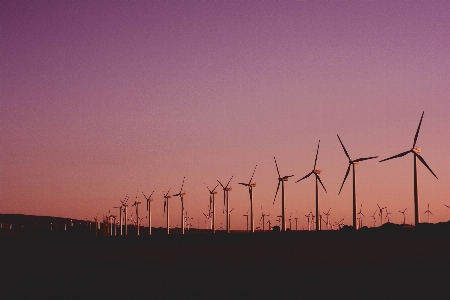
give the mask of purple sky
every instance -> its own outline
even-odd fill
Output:
[[[313,178],[297,183],[293,183],[312,170],[318,139],[321,143],[317,167],[324,170],[321,177],[329,193],[321,192],[321,209],[331,209],[330,221],[351,224],[351,176],[347,179],[341,195],[337,196],[348,162],[335,134],[340,135],[352,158],[378,155],[382,159],[410,149],[421,115],[425,111],[417,146],[422,148],[422,155],[439,178],[435,179],[422,164],[419,168],[420,216],[424,222],[427,202],[433,214],[431,222],[448,221],[450,212],[443,204],[450,205],[450,2],[446,1],[170,1],[0,1],[0,69],[1,133],[0,212],[59,216],[84,219],[107,213],[127,195],[144,202],[143,194],[155,190],[153,206],[153,226],[164,226],[162,190],[170,188],[176,194],[185,175],[185,207],[195,226],[205,227],[203,212],[207,212],[209,194],[203,182],[213,188],[217,180],[226,181],[234,174],[230,196],[233,229],[244,229],[249,202],[247,189],[236,183],[249,181],[254,165],[259,164],[254,177],[255,224],[260,227],[261,205],[273,224],[281,209],[281,196],[272,204],[277,184],[277,175],[273,157],[277,157],[281,175],[296,175],[286,185],[286,214],[299,217],[299,228],[308,227],[304,215],[314,210],[315,184]],[[376,159],[357,165],[357,194],[366,218],[362,223],[373,225],[371,217],[379,204],[392,212],[391,221],[400,222],[403,216],[397,211],[407,208],[406,223],[413,223],[413,156],[408,156],[380,163]],[[179,199],[171,199],[171,226],[179,225],[181,205]],[[221,192],[217,196],[217,226],[224,226],[223,199]]]

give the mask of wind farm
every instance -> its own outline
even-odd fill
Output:
[[[438,298],[448,292],[449,270],[450,173],[449,28],[449,1],[113,1],[109,2],[45,1],[1,1],[0,120],[0,264],[2,268],[1,295],[6,299],[74,298],[79,299],[179,299],[324,299],[366,297]]]

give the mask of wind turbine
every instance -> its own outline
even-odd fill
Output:
[[[170,187],[168,191],[165,195],[163,190],[164,200],[164,213],[166,210],[166,205],[167,207],[167,234],[171,233],[170,232],[169,215],[169,200],[171,197],[170,195],[169,197]]]
[[[311,172],[306,175],[300,179],[296,181],[296,183],[302,180],[307,178],[311,175],[314,174],[316,178],[316,217],[317,215],[316,222],[316,230],[320,230],[320,219],[319,214],[320,216],[319,207],[319,190],[318,185],[319,181],[325,191],[326,192],[327,192],[319,176],[322,172],[322,170],[315,170],[316,166],[319,148],[320,144],[320,140],[319,140],[314,166]]]
[[[386,214],[385,219],[389,220],[386,222],[390,223],[389,216],[389,215],[393,213],[388,212],[387,208],[386,210]]]
[[[151,202],[154,200],[151,198],[154,192],[154,190],[148,197],[142,192],[143,195],[147,202],[148,219],[149,229],[149,235],[153,234],[152,233],[151,224]]]
[[[229,205],[228,192],[232,190],[232,188],[228,186],[234,176],[233,174],[232,176],[225,187],[219,180],[217,180],[222,187],[224,192],[224,207],[226,204],[226,227],[227,233],[230,233],[229,220]]]
[[[181,216],[182,230],[182,234],[184,234],[185,230],[184,213],[184,203],[183,198],[186,193],[184,192],[182,192],[184,184],[185,178],[184,176],[182,184],[180,191],[176,194],[172,196],[175,197],[179,196],[181,201]]]
[[[361,217],[359,217],[359,221],[358,228],[356,229],[360,229],[362,227],[362,217],[364,217],[366,216],[362,213],[362,204],[360,204],[360,212],[359,210],[358,215],[359,215],[363,216]]]
[[[356,220],[357,216],[356,209],[357,205],[356,190],[356,180],[355,169],[355,165],[360,163],[361,161],[368,160],[375,158],[379,157],[378,156],[362,158],[359,158],[355,160],[351,160],[351,159],[348,153],[339,136],[340,135],[337,135],[343,149],[349,161],[349,164],[342,184],[340,190],[338,194],[339,195],[350,171],[351,166],[352,167],[353,185],[353,226],[356,230]]]
[[[310,217],[312,213],[311,211],[308,215],[305,215],[306,218],[307,216],[308,224],[308,230],[309,232],[311,228],[310,223]]]
[[[296,232],[298,229],[297,224],[298,226],[297,220],[298,222],[298,217],[294,218],[296,226]]]
[[[262,214],[261,218],[262,222],[262,228],[264,233],[265,231],[265,217],[270,216],[270,214],[267,214],[267,215],[264,213],[262,209],[262,204],[261,206],[261,214]],[[269,231],[270,229],[270,224],[269,226]]]
[[[281,182],[282,190],[282,211],[281,218],[282,225],[281,223],[282,229],[281,227],[282,232],[285,232],[286,231],[285,212],[285,202],[284,183],[284,182],[289,180],[287,179],[294,176],[295,175],[290,175],[282,177],[281,177],[277,164],[275,156],[274,158],[278,175],[278,184],[276,192],[273,203],[274,204],[276,199],[279,188]]]
[[[127,212],[129,196],[127,195],[123,201],[121,201],[124,211],[125,215],[125,234],[127,237],[128,230],[127,223],[128,225],[127,218]],[[122,226],[121,228],[121,236],[122,234]]]
[[[383,207],[383,208],[378,205],[378,202],[377,205],[379,209],[380,222],[380,226],[383,225],[383,221],[382,223],[383,218],[382,217],[384,208],[385,209],[387,209],[387,207]]]
[[[269,219],[267,222],[269,225],[269,232],[271,229],[271,222]]]
[[[327,230],[329,230],[329,218],[331,207],[326,214],[325,212],[324,215],[326,216],[326,220]]]
[[[212,206],[212,230],[214,234],[215,232],[215,206],[214,195],[218,193],[215,190],[219,184],[217,184],[211,191],[208,186],[206,186],[210,194],[210,211]]]
[[[445,204],[443,205],[450,209],[450,206],[449,206]]]
[[[419,154],[421,152],[421,148],[415,148],[424,113],[423,111],[414,139],[413,147],[409,150],[393,156],[382,160],[380,162],[404,156],[409,153],[414,153],[414,198],[415,220],[415,227],[420,223],[419,216],[419,204],[418,185],[417,162],[417,157],[436,178],[438,178],[425,161]]]
[[[403,224],[405,224],[405,211],[408,209],[406,208],[405,207],[404,211],[398,211],[403,214],[404,219]]]
[[[136,206],[136,217],[137,233],[138,237],[139,235],[139,220],[138,209],[138,205],[142,203],[140,202],[137,201],[137,196],[136,194],[136,199],[132,206]]]
[[[117,206],[119,207],[114,207],[112,208],[117,208],[119,209],[119,213],[120,227],[120,235],[122,235],[122,206]],[[117,232],[117,229],[116,230]]]
[[[432,214],[433,216],[433,214],[429,209],[429,202],[428,204],[428,208],[424,213],[424,214],[428,214],[428,223],[430,223],[430,214]]]
[[[374,226],[373,227],[377,226],[376,225],[376,219],[375,215],[377,211],[378,210],[376,210],[373,215],[369,216],[372,217],[374,220]]]
[[[251,232],[254,233],[254,224],[253,205],[253,187],[257,186],[256,185],[256,183],[253,183],[251,182],[253,177],[256,170],[257,165],[256,165],[253,172],[249,182],[247,183],[238,183],[240,184],[248,187],[249,191],[250,199],[250,224]]]

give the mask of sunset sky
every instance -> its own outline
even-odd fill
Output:
[[[219,180],[226,182],[234,174],[229,195],[233,229],[244,229],[249,200],[247,188],[237,184],[249,180],[256,164],[254,196],[255,226],[260,226],[261,206],[273,225],[281,210],[281,195],[273,202],[277,185],[276,156],[281,175],[296,175],[286,183],[286,217],[299,217],[298,228],[307,228],[306,214],[315,209],[315,183],[313,177],[294,183],[312,170],[318,141],[321,140],[317,168],[323,170],[321,178],[329,193],[320,190],[321,211],[331,210],[330,221],[351,225],[352,203],[351,175],[338,196],[348,162],[336,135],[340,136],[352,159],[370,156],[380,157],[357,165],[357,193],[365,218],[362,225],[373,225],[372,215],[379,205],[388,207],[391,223],[404,220],[399,211],[406,208],[406,223],[413,223],[413,155],[378,163],[382,159],[411,149],[421,114],[425,112],[417,144],[422,150],[421,155],[440,179],[435,178],[421,163],[418,168],[421,221],[428,221],[424,212],[430,203],[431,222],[448,221],[450,214],[450,177],[450,1],[84,1],[0,1],[0,212],[91,219],[114,210],[126,196],[144,202],[143,194],[155,190],[152,206],[153,227],[165,226],[163,190],[178,193],[185,175],[185,207],[195,226],[206,227],[203,213],[208,211],[209,195],[204,183],[213,188]],[[171,198],[171,228],[180,225],[181,206],[179,198]],[[224,226],[223,194],[220,189],[216,199],[216,227]],[[139,215],[146,215],[144,204]]]

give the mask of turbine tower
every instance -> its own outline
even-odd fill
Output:
[[[386,207],[380,207],[377,202],[377,205],[379,209],[380,223],[380,228],[382,224],[383,226],[383,217],[382,219],[383,214],[383,210],[388,208]]]
[[[132,206],[136,206],[136,216],[137,232],[138,237],[139,235],[139,220],[138,209],[138,205],[142,203],[140,202],[137,201],[137,196],[136,194],[136,199]]]
[[[320,220],[319,213],[320,215],[319,208],[319,189],[318,185],[319,181],[325,191],[326,192],[327,192],[319,176],[322,172],[322,170],[315,170],[316,166],[319,148],[320,144],[320,140],[319,139],[318,147],[316,152],[316,156],[314,166],[311,172],[306,175],[300,179],[296,181],[296,183],[302,180],[307,178],[311,175],[314,174],[316,178],[316,231],[320,230]]]
[[[439,178],[436,175],[427,164],[424,159],[420,155],[421,149],[415,147],[423,117],[424,113],[423,111],[414,139],[413,147],[409,150],[393,156],[382,160],[380,162],[404,156],[409,153],[413,153],[414,157],[414,193],[415,225],[416,226],[420,223],[419,217],[419,201],[418,188],[417,159],[419,159],[432,174],[437,178]]]
[[[228,194],[232,189],[233,188],[229,187],[228,188],[229,184],[234,176],[233,174],[232,176],[225,187],[219,180],[217,180],[222,187],[224,192],[224,207],[226,204],[226,229],[227,233],[230,233],[229,218],[229,203]]]
[[[126,237],[128,233],[127,225],[128,221],[127,223],[127,212],[128,204],[127,204],[129,199],[128,194],[122,202],[121,200],[124,211],[125,215],[125,233]],[[122,234],[122,226],[121,228],[121,236]]]
[[[182,229],[182,233],[183,235],[185,230],[184,213],[184,203],[183,198],[186,193],[184,192],[182,192],[184,184],[185,178],[184,176],[181,188],[179,193],[178,193],[172,196],[175,197],[179,196],[181,201],[181,219]]]
[[[406,208],[402,211],[398,211],[403,214],[403,220],[404,218],[403,224],[405,224],[405,211],[408,209]]]
[[[217,194],[217,191],[215,191],[219,184],[217,184],[211,191],[208,186],[206,186],[210,194],[210,213],[211,211],[211,206],[212,208],[212,230],[214,234],[215,232],[215,206],[214,195]]]
[[[256,185],[256,183],[253,183],[251,182],[253,177],[256,170],[257,165],[256,165],[249,182],[247,183],[238,183],[240,184],[248,187],[249,191],[250,199],[250,224],[251,232],[254,233],[254,222],[253,205],[253,187],[257,186]]]
[[[164,200],[164,212],[166,212],[166,206],[167,208],[167,219],[166,223],[167,229],[167,234],[171,233],[170,232],[169,215],[169,200],[171,197],[170,195],[169,197],[170,187],[168,191],[165,195],[163,190]]]
[[[362,158],[359,158],[355,160],[351,160],[351,159],[344,145],[339,136],[340,135],[337,135],[343,149],[349,161],[349,164],[342,184],[338,194],[339,195],[350,171],[351,166],[352,167],[353,185],[353,225],[354,229],[357,229],[356,224],[357,215],[356,211],[357,208],[356,188],[356,180],[355,169],[355,165],[360,163],[361,161],[368,160],[375,158],[379,157],[378,156]]]
[[[151,224],[151,202],[154,200],[151,198],[154,192],[154,190],[148,197],[142,192],[143,195],[147,202],[148,219],[149,229],[149,235],[153,234],[152,233]]]
[[[281,177],[277,164],[275,156],[274,158],[278,175],[278,184],[276,192],[273,203],[274,205],[279,189],[281,183],[282,189],[282,206],[281,223],[282,221],[281,227],[282,225],[281,231],[284,232],[286,231],[285,212],[285,202],[284,183],[284,182],[289,180],[287,179],[294,176],[295,175],[290,175],[282,177]]]
[[[428,204],[428,208],[424,213],[424,214],[428,214],[428,223],[430,223],[430,214],[432,214],[433,216],[433,214],[429,209],[429,202]]]

